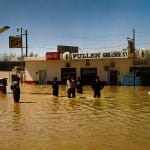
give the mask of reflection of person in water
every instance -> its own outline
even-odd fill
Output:
[[[11,88],[13,92],[14,101],[15,103],[19,102],[20,98],[20,79],[19,75],[15,74],[11,74],[13,75],[10,77],[12,77],[12,81]]]

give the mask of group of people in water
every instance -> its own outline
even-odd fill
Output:
[[[67,97],[70,98],[75,98],[76,96],[76,92],[82,94],[83,92],[83,83],[80,77],[79,78],[78,76],[76,81],[70,76],[67,77],[66,85]],[[18,74],[15,73],[11,75],[11,79],[12,81],[11,85],[11,89],[13,92],[13,96],[15,104],[16,103],[18,103],[20,99],[20,78]],[[103,89],[104,85],[102,81],[100,81],[99,76],[96,76],[94,81],[91,84],[91,86],[93,90],[93,95],[96,99],[97,96],[99,98],[101,95],[101,89]],[[57,78],[58,77],[54,77],[53,81],[52,82],[53,96],[58,96],[59,94],[59,84]]]
[[[74,98],[76,96],[75,92],[76,94],[76,89],[77,87],[77,92],[80,93],[82,93],[82,86],[83,86],[81,81],[79,77],[77,81],[76,82],[76,84],[72,77],[70,76],[68,76],[66,83],[66,89],[68,98],[72,98],[70,97]],[[58,96],[59,86],[57,79],[57,77],[54,77],[54,79],[52,83],[53,94],[54,96]]]
[[[76,97],[76,91],[77,89],[77,93],[81,93],[82,95],[83,91],[83,83],[80,77],[78,77],[76,81],[70,76],[67,77],[66,86],[67,96],[68,98],[72,98]],[[104,87],[104,84],[101,80],[100,82],[99,76],[96,76],[94,81],[91,84],[91,86],[93,90],[93,95],[95,98],[98,97],[98,99],[101,95],[101,91],[100,93],[101,89],[105,88]],[[58,96],[59,92],[59,83],[58,85],[57,77],[54,77],[54,79],[52,83],[53,94],[54,96]]]

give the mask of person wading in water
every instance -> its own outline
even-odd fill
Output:
[[[99,76],[97,76],[92,84],[92,88],[94,92],[94,96],[95,98],[98,97],[98,99],[101,95],[101,92],[100,92],[104,87],[104,86],[103,82],[99,80]]]
[[[16,71],[11,75],[12,84],[11,82],[11,89],[13,92],[13,96],[15,104],[16,103],[18,103],[20,99],[20,78]]]
[[[67,94],[68,98],[72,98],[70,97],[74,98],[75,96],[75,81],[70,77],[72,76],[68,76],[66,86],[67,90]]]

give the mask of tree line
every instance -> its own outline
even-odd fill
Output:
[[[10,71],[16,66],[19,68],[21,68],[21,70],[24,70],[25,63],[20,61],[20,56],[19,58],[16,54],[10,53],[11,54],[3,53],[1,54],[0,55],[0,71]],[[33,53],[34,52],[31,52],[28,57],[38,57],[38,55]],[[24,55],[23,57],[25,57]]]

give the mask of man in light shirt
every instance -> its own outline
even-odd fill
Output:
[[[72,76],[68,76],[66,84],[67,92],[67,94],[68,98],[72,98],[70,97],[74,98],[75,96],[75,81],[70,77]]]

